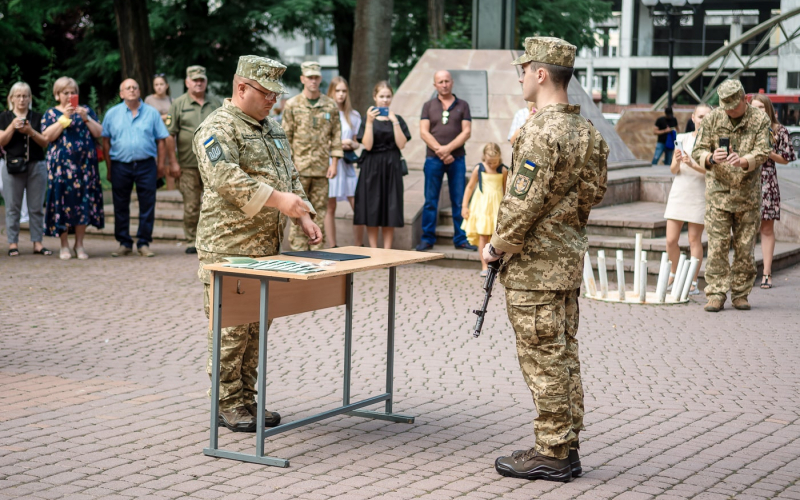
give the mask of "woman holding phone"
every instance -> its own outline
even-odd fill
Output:
[[[361,171],[355,193],[354,224],[367,226],[368,237],[371,247],[378,248],[378,230],[383,229],[383,246],[388,249],[392,247],[394,228],[404,226],[403,200],[402,159],[400,151],[411,137],[404,120],[389,109],[393,96],[393,89],[387,81],[381,81],[373,88],[373,97],[375,104],[368,109],[366,119],[361,125],[356,139],[365,147],[359,163]]]
[[[775,220],[780,220],[780,193],[777,175],[776,164],[786,164],[797,159],[786,128],[779,122],[773,106],[768,97],[762,94],[755,94],[752,100],[751,105],[764,111],[770,119],[773,138],[773,150],[761,168],[762,192],[761,212],[762,216],[760,231],[763,261],[762,281],[760,287],[765,290],[773,287],[771,272],[775,244],[774,225]]]
[[[75,256],[82,260],[90,258],[83,247],[84,236],[87,225],[92,225],[100,229],[104,227],[102,190],[99,176],[96,147],[94,139],[101,136],[102,128],[94,111],[78,103],[78,85],[71,77],[61,77],[54,82],[53,94],[59,104],[45,113],[42,123],[43,134],[50,144],[47,154],[48,182],[48,191],[45,222],[45,235],[61,238],[60,258],[65,261]],[[75,249],[70,249],[68,239],[70,233],[75,234]]]
[[[6,153],[6,163],[2,169],[2,182],[6,208],[6,224],[9,247],[8,255],[14,257],[20,254],[18,246],[21,210],[25,192],[27,191],[30,236],[34,254],[49,256],[53,253],[43,246],[44,216],[43,207],[47,184],[47,172],[43,148],[47,145],[47,140],[39,131],[42,115],[33,111],[31,89],[26,82],[17,82],[11,87],[7,98],[9,110],[0,114],[0,147],[4,148]]]
[[[688,236],[691,256],[697,258],[701,264],[703,257],[703,247],[701,238],[704,228],[705,204],[705,170],[693,160],[691,156],[697,132],[683,134],[682,140],[676,142],[676,147],[669,170],[675,175],[669,195],[664,216],[667,220],[667,232],[666,236],[667,252],[672,265],[669,280],[670,288],[674,280],[680,254],[679,239],[684,223],[688,223]],[[703,119],[712,109],[707,105],[701,104],[696,107],[691,118],[697,131]],[[696,295],[700,293],[697,287],[697,273],[692,279],[689,295]]]

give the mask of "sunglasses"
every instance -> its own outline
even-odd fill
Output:
[[[443,110],[442,115],[442,124],[445,125],[448,123],[450,114],[449,111],[445,110]]]

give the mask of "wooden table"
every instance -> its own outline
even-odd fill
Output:
[[[415,417],[392,413],[395,317],[396,266],[435,260],[443,257],[441,254],[356,247],[344,247],[325,251],[370,256],[366,259],[337,262],[320,272],[304,275],[300,274],[226,267],[223,263],[203,266],[212,273],[210,321],[213,330],[212,385],[209,447],[204,449],[205,455],[287,468],[290,460],[264,456],[264,438],[341,414],[413,424]],[[344,367],[343,406],[266,430],[264,424],[265,403],[268,320],[341,305],[345,306]],[[251,323],[259,321],[259,356],[257,386],[257,408],[256,451],[254,455],[220,449],[218,443],[220,346],[221,328]],[[353,273],[387,268],[389,273],[388,322],[386,385],[386,392],[357,402],[350,402],[350,388],[353,306]],[[258,260],[284,260],[319,263],[320,260],[279,255]],[[385,402],[384,411],[367,411],[360,408]]]

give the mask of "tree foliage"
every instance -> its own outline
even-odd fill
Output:
[[[590,27],[592,21],[602,21],[610,17],[612,2],[608,0],[519,0],[517,4],[518,26],[518,32],[521,43],[528,36],[554,36],[564,39],[580,48],[585,47],[594,47],[596,43],[594,32]]]

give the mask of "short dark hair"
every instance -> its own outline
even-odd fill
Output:
[[[573,68],[532,61],[531,64],[531,70],[545,69],[554,85],[563,89],[567,88],[574,72]]]
[[[672,107],[666,107],[664,111],[666,116],[671,117],[674,115]]]

